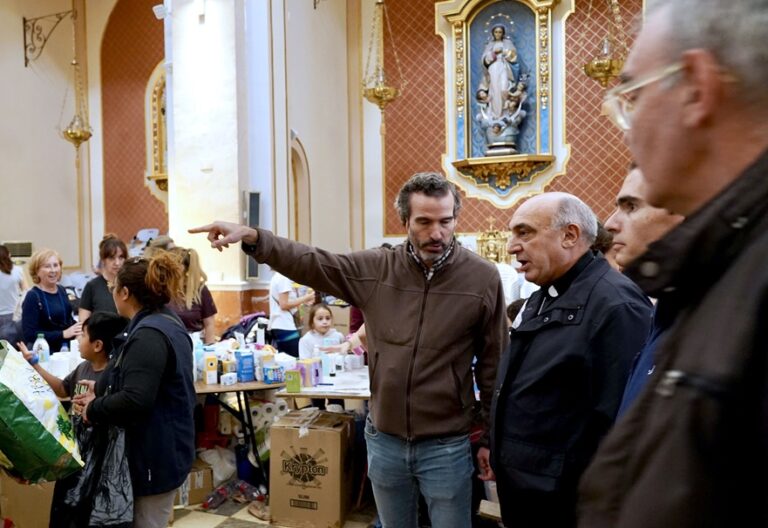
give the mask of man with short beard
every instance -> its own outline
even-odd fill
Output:
[[[474,414],[473,368],[480,392],[484,421],[487,425],[497,361],[506,342],[506,318],[503,291],[498,273],[494,265],[457,244],[454,234],[461,198],[453,184],[437,173],[418,173],[400,189],[395,205],[408,235],[407,242],[392,249],[375,249],[339,255],[281,238],[265,230],[220,221],[191,231],[207,233],[213,247],[220,249],[242,240],[242,249],[260,263],[265,263],[292,279],[345,300],[362,309],[365,318],[369,360],[371,401],[365,432],[368,450],[368,476],[372,483],[377,510],[385,527],[416,528],[419,491],[425,497],[432,526],[443,528],[465,528],[471,525],[471,479],[474,471],[468,435]]]

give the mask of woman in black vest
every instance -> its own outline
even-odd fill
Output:
[[[195,457],[193,410],[195,402],[193,375],[192,343],[178,317],[165,307],[181,289],[183,269],[174,255],[162,253],[152,259],[132,258],[127,260],[115,279],[113,295],[119,314],[131,319],[120,346],[95,389],[100,396],[95,398],[92,392],[75,397],[74,401],[87,421],[96,424],[112,424],[125,427],[127,452],[134,495],[134,525],[144,528],[165,527],[172,509],[175,491],[183,482],[190,470]]]

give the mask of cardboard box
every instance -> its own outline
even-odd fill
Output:
[[[213,478],[212,467],[208,464],[200,459],[196,459],[190,472],[186,480],[177,491],[174,504],[178,506],[184,506],[202,503],[205,499],[213,490]]]
[[[37,485],[28,485],[20,484],[0,470],[0,519],[7,518],[12,520],[16,528],[36,528],[48,526],[54,486],[55,482],[48,482]]]
[[[346,336],[349,332],[349,327],[350,311],[348,307],[330,306],[333,318],[334,328]]]
[[[270,493],[269,499],[272,521],[283,526],[298,526],[310,528],[342,527],[351,502],[352,462],[351,450],[354,439],[354,420],[352,416],[313,409],[306,411],[292,411],[271,426]]]

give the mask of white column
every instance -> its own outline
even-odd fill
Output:
[[[166,45],[168,109],[169,185],[169,232],[179,245],[198,249],[211,285],[218,289],[239,289],[243,287],[245,257],[236,247],[221,253],[212,250],[202,235],[188,235],[187,229],[216,219],[237,222],[242,222],[243,203],[240,180],[241,162],[239,134],[247,132],[247,123],[242,123],[238,97],[237,38],[236,22],[240,19],[235,12],[240,2],[229,0],[166,0]]]

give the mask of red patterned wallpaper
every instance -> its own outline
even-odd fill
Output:
[[[587,77],[583,71],[583,64],[597,54],[599,45],[613,23],[607,2],[577,0],[575,10],[566,21],[566,141],[571,144],[571,155],[565,174],[554,181],[547,190],[570,192],[580,197],[591,206],[600,219],[605,220],[613,210],[613,204],[630,161],[630,154],[623,141],[622,133],[600,112],[604,91],[597,82]],[[634,19],[642,11],[642,0],[625,0],[620,3],[624,25],[628,33]]]
[[[164,38],[163,23],[154,17],[152,7],[158,0],[118,0],[110,16],[101,44],[102,96],[103,118],[105,230],[116,234],[127,243],[141,228],[156,227],[164,234],[168,229],[168,218],[163,203],[153,196],[145,186],[145,116],[144,101],[146,85],[152,72],[164,55]]]
[[[409,0],[388,0],[386,4],[403,73],[408,82],[405,94],[387,108],[384,150],[385,176],[385,234],[405,233],[391,205],[400,187],[413,173],[423,171],[441,171],[441,157],[445,150],[445,121],[443,41],[434,31],[434,3]],[[598,113],[603,91],[597,82],[587,78],[583,72],[583,63],[596,53],[598,44],[610,26],[610,14],[606,2],[578,0],[566,26],[566,141],[571,144],[571,155],[565,174],[555,179],[547,190],[572,192],[586,201],[603,220],[608,216],[630,157],[618,130]],[[465,232],[475,232],[487,230],[489,215],[506,221],[510,211],[500,210],[488,201],[464,197],[459,229]],[[641,8],[642,0],[629,0],[621,3],[626,28]],[[397,70],[387,33],[385,35],[385,68],[392,73]]]

